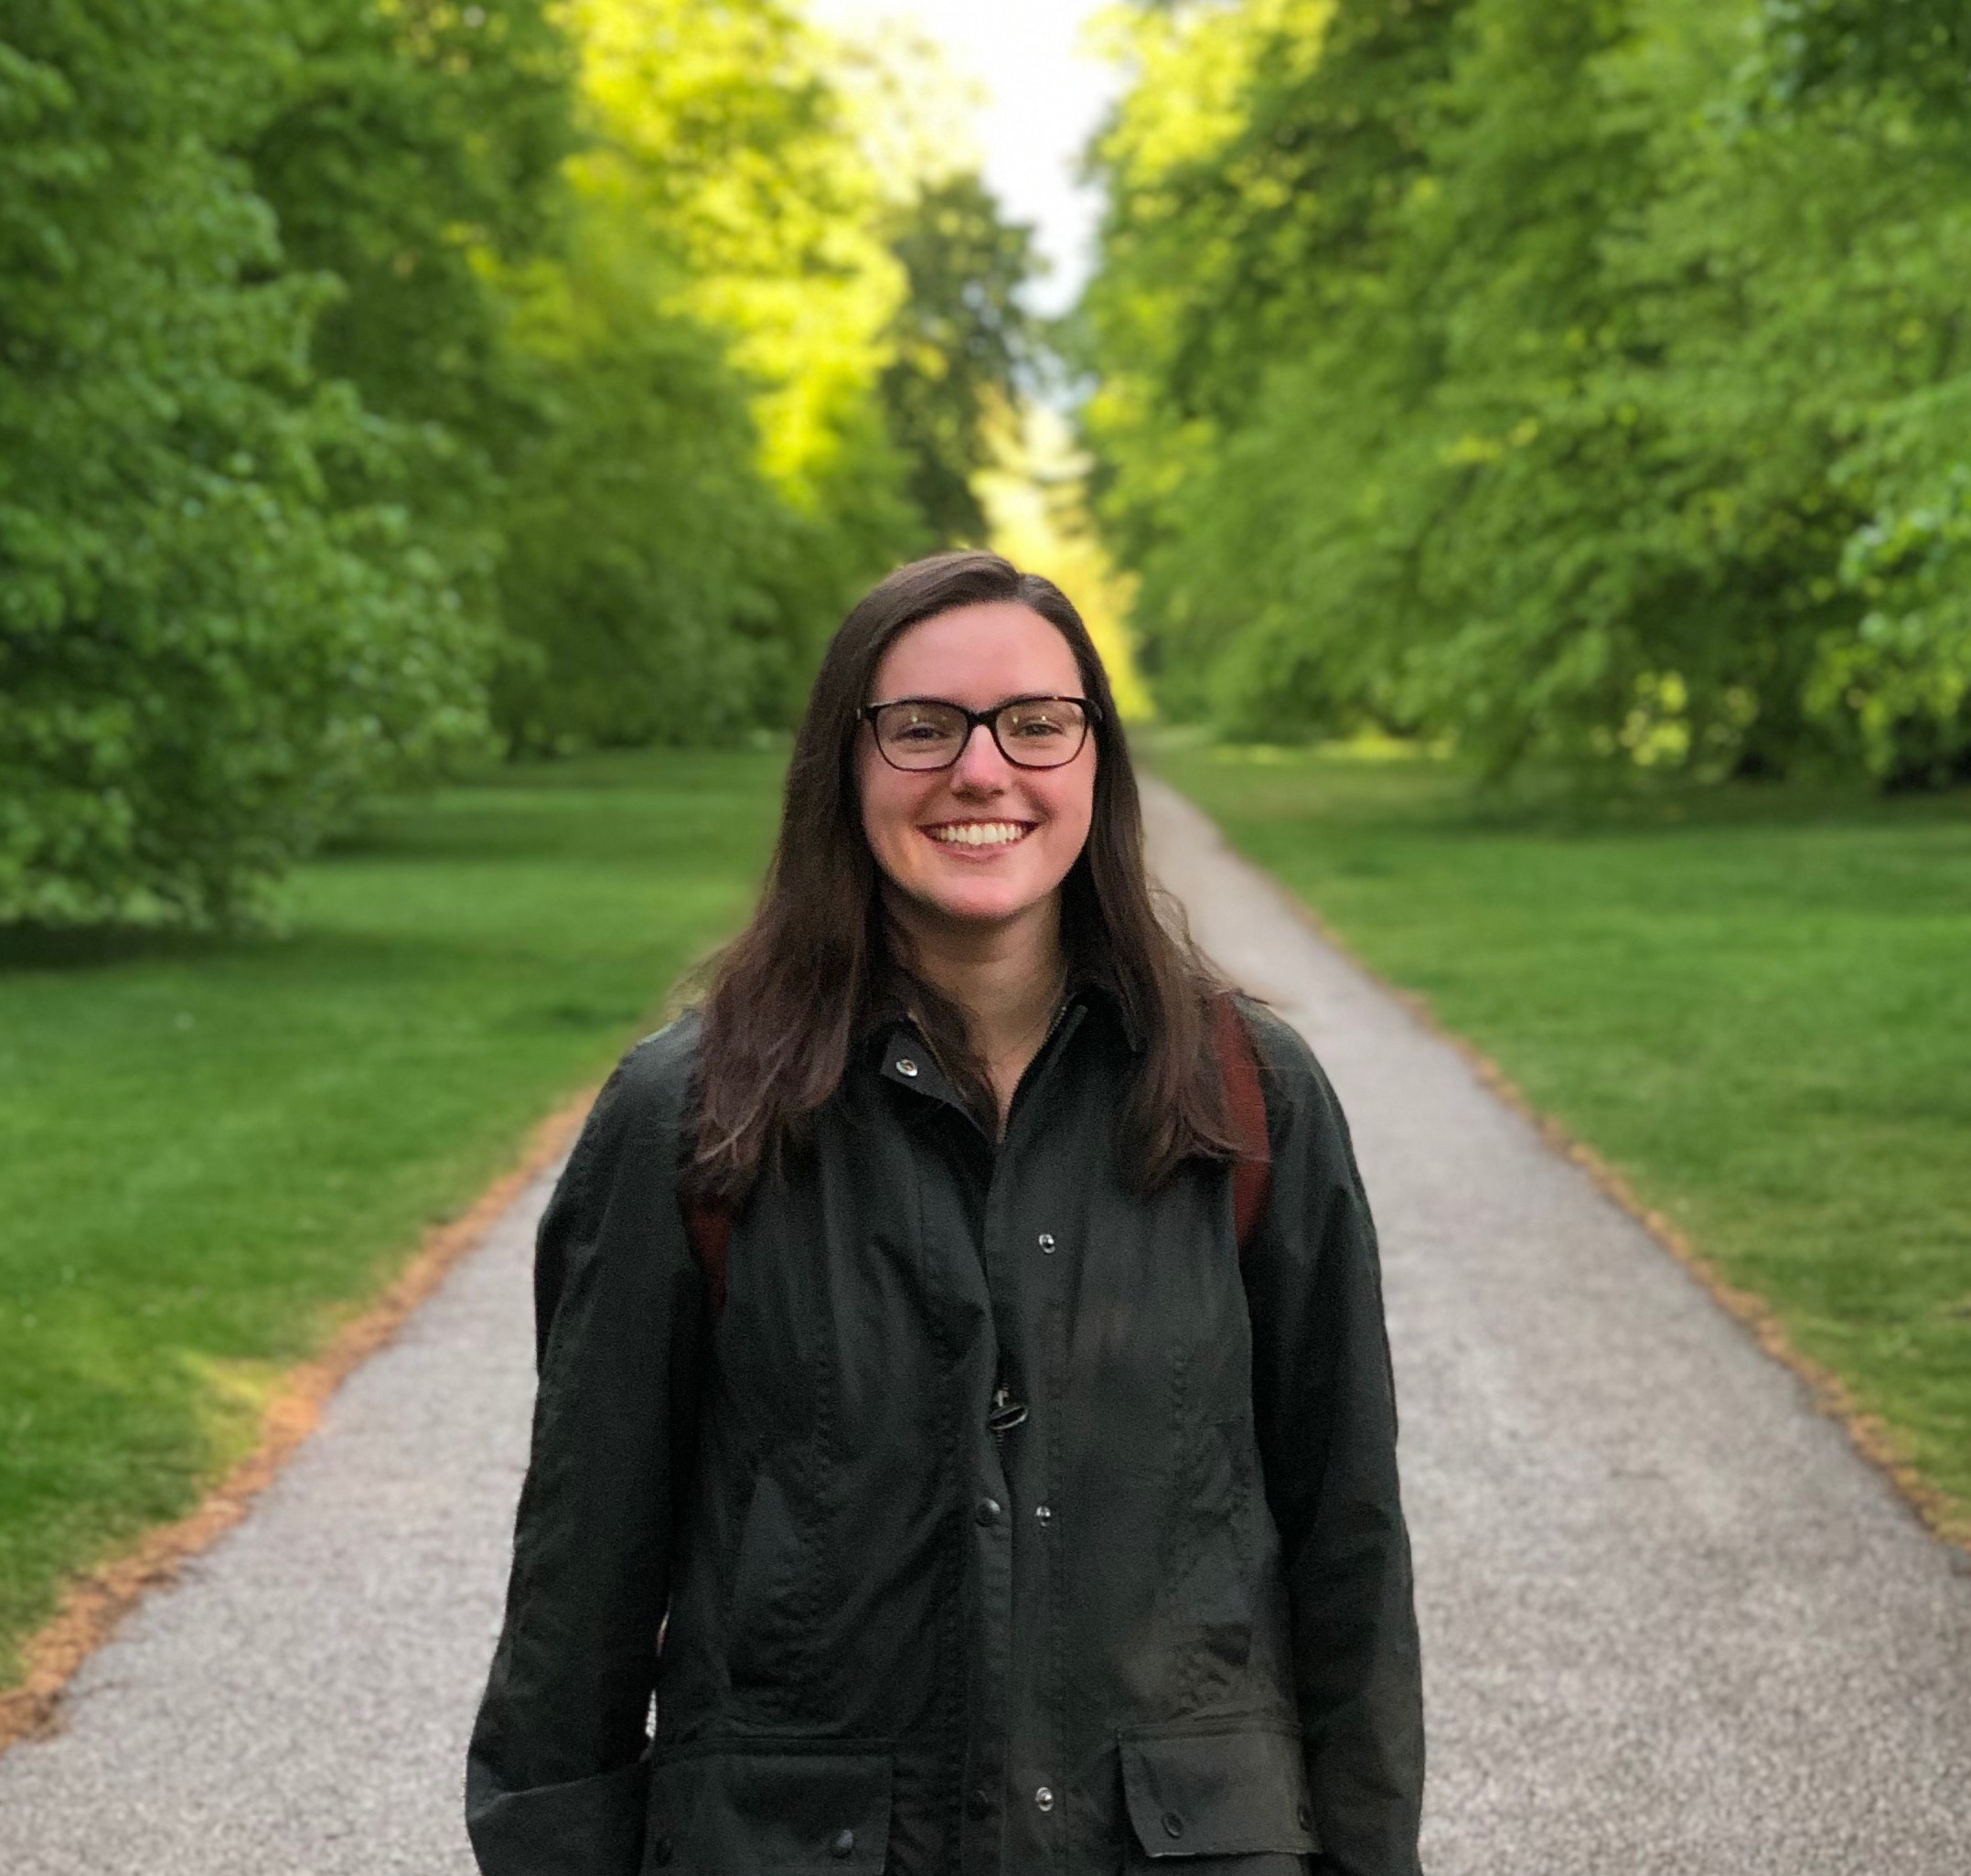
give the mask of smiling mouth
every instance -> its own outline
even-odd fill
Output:
[[[1016,843],[1032,832],[1034,824],[1009,820],[976,820],[949,822],[923,827],[920,831],[932,840],[946,846],[970,849],[1001,849]]]

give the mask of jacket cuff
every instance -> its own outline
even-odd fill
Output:
[[[566,1783],[509,1792],[498,1792],[476,1764],[468,1772],[466,1808],[467,1829],[483,1876],[636,1876],[640,1865],[648,1786],[648,1760],[640,1759],[612,1772]]]

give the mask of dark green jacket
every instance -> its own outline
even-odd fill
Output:
[[[536,1272],[541,1378],[504,1627],[470,1747],[466,1808],[487,1876],[1085,1876],[1136,1870],[1414,1876],[1423,1757],[1418,1646],[1375,1237],[1340,1108],[1312,1056],[1284,1024],[1248,1006],[1265,1074],[1273,1161],[1269,1202],[1240,1266],[1226,1166],[1199,1161],[1147,1199],[1123,1185],[1110,1141],[1136,1052],[1116,1005],[1095,987],[1079,991],[1023,1081],[995,1149],[905,1022],[884,1025],[820,1119],[811,1153],[758,1189],[733,1227],[725,1307],[711,1310],[675,1202],[679,1113],[699,1029],[689,1016],[630,1052],[600,1097],[541,1226]]]

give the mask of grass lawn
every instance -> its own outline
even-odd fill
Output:
[[[516,769],[380,809],[361,838],[305,867],[295,880],[288,935],[253,940],[0,938],[0,1687],[16,1678],[18,1641],[50,1612],[59,1577],[177,1513],[252,1442],[270,1383],[384,1284],[416,1247],[422,1226],[454,1213],[512,1157],[535,1120],[605,1072],[622,1046],[654,1023],[677,974],[744,914],[770,841],[783,758],[777,754],[641,755]]]
[[[1958,1527],[1971,1536],[1971,797],[1891,800],[1765,787],[1702,793],[1670,787],[1627,798],[1474,798],[1451,765],[1412,755],[1172,747],[1157,766],[1215,816],[1237,845],[1287,883],[1386,978],[1423,994],[1442,1022],[1492,1056],[1530,1099],[1626,1174],[1645,1200],[1675,1219],[1730,1280],[1768,1300],[1802,1351],[1843,1378],[1864,1406],[1883,1417],[1917,1468],[1955,1501]]]

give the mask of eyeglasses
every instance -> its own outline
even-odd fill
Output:
[[[944,700],[911,698],[862,707],[858,716],[871,724],[878,751],[894,768],[917,772],[939,770],[955,765],[968,745],[974,727],[987,725],[1001,754],[1014,766],[1035,769],[1060,767],[1079,755],[1099,708],[1085,698],[1043,695],[1013,698],[982,713]]]

